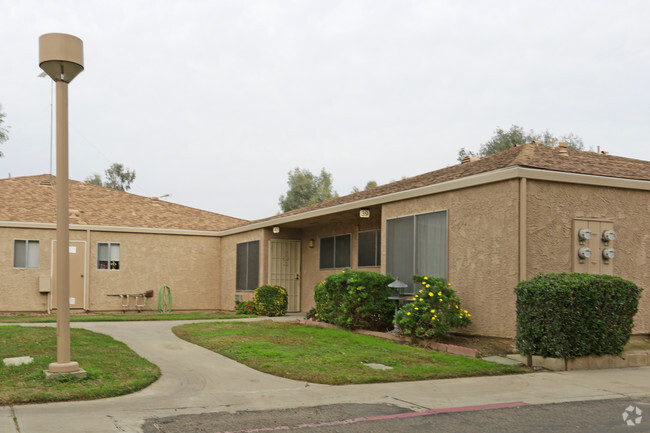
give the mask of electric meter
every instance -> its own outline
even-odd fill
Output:
[[[615,250],[612,248],[604,248],[602,252],[603,258],[609,260],[609,259],[613,259],[615,256]]]
[[[592,252],[590,248],[582,247],[578,249],[578,254],[581,259],[586,259],[591,257],[591,254]]]
[[[615,238],[615,232],[612,230],[604,230],[602,234],[602,240],[605,242],[613,241]]]
[[[579,230],[578,235],[580,240],[588,240],[591,238],[591,234],[592,234],[591,230],[587,228],[584,228]]]

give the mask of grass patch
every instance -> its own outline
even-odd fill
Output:
[[[158,367],[138,355],[123,343],[108,336],[81,329],[71,329],[71,358],[89,373],[87,378],[81,379],[68,376],[55,379],[46,380],[43,371],[47,369],[50,363],[56,362],[56,329],[48,327],[25,327],[9,325],[0,327],[0,358],[7,358],[23,356],[32,356],[35,360],[31,364],[13,367],[8,367],[0,362],[0,406],[6,405],[60,401],[96,399],[117,396],[137,391],[149,385],[159,378],[160,372]]]
[[[198,312],[188,312],[186,313],[161,313],[97,314],[72,314],[70,318],[70,322],[105,322],[128,321],[153,321],[190,320],[205,320],[232,319],[243,318],[252,316],[229,314],[225,314]],[[0,323],[49,323],[56,322],[56,314],[18,314],[14,315],[0,315]]]
[[[259,322],[198,323],[176,326],[173,331],[178,337],[214,351],[263,372],[295,380],[327,384],[354,384],[437,379],[457,377],[512,374],[526,372],[524,368],[499,365],[476,359],[459,356],[398,344],[377,338],[341,330],[288,323],[263,321]],[[377,370],[367,367],[362,363],[380,363],[394,368],[391,370]]]

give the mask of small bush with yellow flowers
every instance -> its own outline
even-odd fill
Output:
[[[406,335],[415,338],[430,338],[447,334],[452,328],[466,326],[471,323],[471,315],[468,311],[463,309],[459,298],[456,293],[444,279],[425,276],[414,275],[413,280],[416,284],[415,293],[413,302],[404,305],[395,315],[395,324],[400,334]]]
[[[255,295],[257,315],[267,316],[271,317],[278,316],[282,316],[286,314],[288,307],[288,295],[285,289],[282,287],[274,285],[263,285],[255,290]]]

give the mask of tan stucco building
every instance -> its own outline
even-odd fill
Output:
[[[511,337],[515,335],[515,284],[542,272],[585,272],[611,274],[630,280],[642,287],[650,287],[650,162],[593,153],[527,144],[477,160],[467,160],[463,163],[265,219],[250,222],[76,182],[71,187],[72,238],[84,256],[83,298],[74,305],[81,311],[119,311],[117,299],[105,295],[168,284],[173,289],[174,309],[199,310],[233,310],[235,299],[249,299],[255,287],[267,283],[283,285],[290,294],[289,311],[308,311],[313,305],[313,286],[328,275],[347,267],[389,273],[407,283],[413,274],[441,276],[454,286],[474,320],[468,332],[484,335]],[[52,276],[52,242],[54,238],[54,194],[43,184],[44,176],[0,180],[0,311],[44,311],[53,305],[43,286]],[[650,293],[644,292],[635,322],[635,333],[650,333]],[[15,267],[16,251],[32,250],[31,241],[39,241],[39,267]],[[110,254],[115,244],[119,250],[119,269],[111,269]],[[28,207],[18,195],[29,190],[41,191],[30,199]],[[47,212],[41,209],[42,200],[51,200]],[[32,253],[24,251],[26,263]],[[603,239],[604,232],[614,239]]]

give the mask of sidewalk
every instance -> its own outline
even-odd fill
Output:
[[[120,322],[72,323],[72,327],[80,327],[109,335],[124,342],[141,355],[161,367],[162,377],[148,388],[131,395],[101,400],[0,407],[0,432],[40,433],[45,432],[89,433],[140,432],[140,425],[149,418],[210,412],[280,409],[344,403],[377,403],[390,404],[418,411],[434,409],[520,402],[531,404],[646,396],[650,394],[647,379],[650,375],[650,367],[561,372],[412,382],[339,386],[312,384],[280,378],[256,371],[210,351],[176,338],[170,331],[171,327],[188,322],[162,322]],[[14,415],[21,430],[15,429]]]

